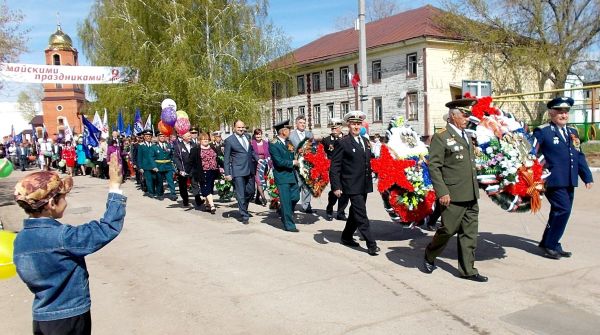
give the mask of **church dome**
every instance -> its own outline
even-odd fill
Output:
[[[59,24],[55,33],[50,36],[49,41],[49,49],[60,50],[73,50],[72,41],[69,35],[65,34],[62,30]]]

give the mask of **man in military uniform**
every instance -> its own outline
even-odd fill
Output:
[[[331,134],[323,139],[322,142],[323,146],[329,160],[331,160],[332,155],[338,141],[343,137],[342,130],[342,120],[338,118],[333,118],[330,120],[331,124]],[[348,202],[348,198],[343,192],[338,201],[338,197],[334,194],[333,189],[328,192],[328,203],[326,209],[326,218],[329,222],[333,220],[333,208],[337,201],[338,207],[336,218],[343,221],[347,220],[344,212]]]
[[[154,180],[156,176],[157,169],[156,164],[153,157],[152,131],[148,130],[142,131],[143,138],[143,142],[139,144],[137,152],[137,166],[142,174],[146,185],[146,191],[145,196],[154,197],[156,196],[156,192],[155,187]]]
[[[470,113],[470,107],[475,104],[476,99],[459,99],[445,104],[449,109],[448,123],[445,129],[433,135],[429,152],[429,171],[432,183],[441,207],[442,224],[425,250],[423,269],[424,273],[431,273],[435,268],[434,261],[443,251],[451,237],[456,233],[458,238],[458,253],[459,271],[462,278],[479,282],[486,282],[488,278],[479,274],[474,264],[478,232],[478,215],[479,211],[478,202],[479,194],[475,162],[474,145],[464,130],[467,126]]]
[[[341,237],[341,244],[352,247],[358,247],[359,243],[354,240],[353,236],[357,228],[366,242],[368,254],[375,257],[380,250],[370,231],[370,224],[367,214],[366,206],[367,194],[373,191],[372,174],[370,161],[372,156],[369,141],[360,135],[360,131],[365,114],[359,111],[353,111],[345,114],[344,119],[349,126],[349,135],[340,139],[334,149],[331,159],[330,175],[331,187],[336,197],[340,198],[345,193],[351,203],[347,221]]]
[[[167,141],[168,137],[163,133],[159,133],[158,142],[153,147],[153,157],[157,170],[157,185],[156,189],[159,199],[162,199],[164,192],[164,181],[166,180],[170,191],[169,198],[170,200],[175,201],[177,198],[173,176],[174,172],[173,157],[173,152],[172,145]]]
[[[293,219],[293,214],[294,208],[300,197],[299,186],[294,171],[294,167],[299,165],[298,161],[294,159],[294,146],[288,139],[291,127],[288,119],[275,125],[274,127],[277,133],[276,138],[269,144],[269,151],[273,164],[273,173],[276,185],[279,191],[280,201],[280,214],[284,230],[291,232],[298,232]]]
[[[582,179],[587,189],[591,188],[593,184],[593,179],[584,154],[580,148],[580,140],[576,129],[567,126],[570,106],[571,108],[575,100],[565,97],[559,97],[547,102],[548,111],[550,116],[550,122],[535,129],[533,134],[537,142],[538,152],[543,155],[546,161],[545,166],[552,172],[545,181],[546,189],[545,195],[550,203],[551,207],[546,228],[539,246],[544,251],[544,256],[553,259],[559,259],[563,257],[571,257],[571,252],[563,251],[560,240],[565,230],[571,212],[574,196],[574,189],[578,184],[578,176]]]

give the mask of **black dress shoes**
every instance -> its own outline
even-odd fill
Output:
[[[486,282],[488,281],[488,277],[480,275],[481,274],[475,274],[473,275],[460,277],[463,279],[469,280],[477,282]]]
[[[436,267],[432,261],[432,263],[428,262],[426,258],[424,256],[423,262],[423,266],[422,270],[424,273],[431,274],[436,268]]]
[[[572,253],[567,251],[565,251],[561,248],[563,247],[559,247],[557,251],[560,255],[562,257],[568,258],[572,256]]]
[[[249,224],[249,220],[248,219],[244,219],[243,221],[242,219],[242,224],[247,225]]]
[[[333,213],[331,213],[327,212],[326,215],[326,220],[328,221],[332,221],[333,219]]]
[[[351,247],[358,247],[360,246],[358,242],[357,243],[354,239],[350,240],[347,240],[343,238],[340,241],[343,245]]]
[[[347,219],[346,215],[342,213],[343,214],[338,214],[336,217],[337,220],[346,221]]]
[[[382,250],[379,247],[375,246],[373,247],[369,247],[367,252],[368,252],[369,255],[373,256],[377,256],[379,251]]]
[[[309,214],[313,214],[314,212],[311,206],[310,206],[303,210],[304,213]]]
[[[561,254],[558,251],[547,248],[541,247],[544,253],[544,257],[557,260],[561,258]]]

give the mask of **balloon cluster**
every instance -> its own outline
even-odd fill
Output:
[[[177,111],[177,106],[174,100],[170,99],[164,99],[161,104],[161,119],[158,124],[158,130],[163,134],[170,136],[175,130],[180,136],[189,131],[191,125],[187,113],[183,111]]]

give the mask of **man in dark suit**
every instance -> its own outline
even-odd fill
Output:
[[[224,172],[226,180],[233,180],[234,188],[241,218],[243,224],[249,224],[249,218],[248,207],[251,197],[254,195],[255,189],[254,175],[256,170],[256,165],[257,159],[250,143],[250,139],[246,132],[246,127],[243,121],[237,119],[234,123],[234,133],[225,140],[224,153]]]
[[[306,119],[304,115],[298,115],[295,120],[296,125],[296,129],[292,130],[289,136],[289,140],[293,145],[296,150],[297,150],[301,142],[305,139],[312,139],[313,135],[311,131],[306,129]],[[301,203],[302,211],[307,214],[313,214],[314,212],[311,206],[311,201],[312,197],[309,188],[303,182],[301,178],[298,178],[300,185],[301,199]]]
[[[553,259],[558,259],[571,256],[571,252],[563,250],[560,241],[566,227],[571,212],[574,196],[574,189],[578,184],[578,176],[582,179],[587,189],[592,189],[593,179],[584,154],[580,148],[580,141],[577,130],[567,126],[570,106],[571,108],[574,102],[573,98],[559,97],[547,103],[548,110],[551,121],[534,130],[534,136],[537,142],[538,152],[544,156],[546,162],[545,167],[549,169],[551,173],[546,180],[546,190],[545,195],[550,203],[551,207],[546,228],[539,246],[544,252],[544,256]]]
[[[344,193],[349,199],[351,204],[347,221],[341,237],[341,244],[357,248],[360,244],[354,240],[353,236],[357,228],[366,241],[368,253],[375,257],[380,250],[371,233],[369,220],[367,215],[366,204],[367,194],[373,191],[372,176],[370,161],[371,157],[370,142],[359,134],[365,114],[359,111],[353,111],[346,114],[344,118],[349,127],[349,135],[339,140],[332,154],[330,172],[331,187],[336,197],[340,198]]]
[[[479,193],[475,163],[474,145],[464,131],[467,125],[471,106],[475,104],[476,99],[458,99],[445,104],[449,109],[448,123],[446,127],[432,137],[429,153],[429,171],[431,180],[439,202],[441,206],[442,225],[436,232],[432,240],[426,248],[423,263],[423,271],[430,274],[435,268],[434,261],[444,250],[449,240],[454,234],[458,234],[458,253],[459,271],[462,278],[479,282],[487,282],[488,278],[479,274],[474,265],[478,231],[478,216],[479,210],[478,203]]]
[[[195,145],[191,141],[191,135],[188,131],[180,139],[175,141],[175,144],[173,149],[174,153],[173,158],[177,173],[177,180],[180,194],[183,200],[183,206],[188,208],[189,204],[188,183],[191,183],[191,174],[192,168],[190,156],[191,150]]]
[[[330,120],[331,124],[331,134],[323,139],[322,142],[323,146],[329,160],[331,160],[333,152],[339,141],[343,136],[342,131],[342,120],[338,118],[333,118]],[[328,194],[328,203],[326,207],[326,218],[329,222],[333,220],[333,208],[337,201],[338,205],[336,219],[346,221],[345,210],[349,200],[343,192],[339,199],[338,198],[331,189]]]
[[[291,232],[298,232],[293,219],[293,214],[294,208],[300,197],[299,188],[294,170],[294,167],[299,165],[298,161],[294,159],[294,146],[288,139],[291,127],[288,119],[275,125],[274,127],[277,133],[276,138],[269,144],[269,151],[273,164],[273,174],[279,193],[281,206],[280,211],[281,218],[284,230]]]

